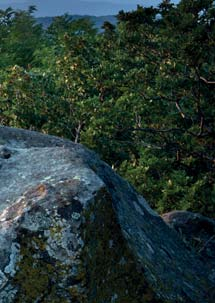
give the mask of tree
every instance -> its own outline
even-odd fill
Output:
[[[4,67],[8,66],[11,62],[11,59],[8,52],[7,38],[10,32],[10,29],[12,22],[15,13],[12,8],[9,7],[8,9],[4,10],[0,10],[0,53],[0,67]]]
[[[2,48],[5,58],[9,58],[9,65],[19,62],[20,66],[13,67],[1,73],[2,83],[0,94],[2,123],[40,130],[69,138],[76,142],[80,142],[95,150],[111,165],[132,183],[151,204],[155,208],[162,212],[174,209],[184,209],[198,211],[211,216],[215,210],[214,167],[215,163],[214,156],[214,109],[212,102],[215,93],[214,89],[215,59],[214,46],[215,36],[215,10],[213,1],[182,1],[177,5],[165,0],[156,8],[146,8],[139,6],[132,12],[119,12],[117,27],[105,22],[102,32],[97,32],[93,25],[87,19],[74,21],[66,15],[55,19],[45,35],[41,33],[30,12],[4,12],[2,16]],[[21,24],[29,25],[29,37],[36,37],[28,56],[28,45],[22,44],[24,36],[21,32]],[[43,42],[38,49],[37,37],[43,37]]]
[[[7,29],[8,28],[6,37],[5,38],[5,45],[7,49],[8,56],[10,57],[10,65],[19,65],[26,68],[33,64],[35,51],[39,48],[42,43],[42,27],[36,23],[36,21],[32,15],[36,8],[31,5],[27,11],[21,11],[9,12],[9,23],[6,24]]]

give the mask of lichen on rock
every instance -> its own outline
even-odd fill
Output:
[[[187,248],[180,236],[166,224],[156,213],[151,210],[144,199],[138,195],[130,185],[113,172],[109,166],[103,162],[93,153],[84,148],[69,141],[28,131],[13,129],[0,126],[0,193],[0,302],[5,303],[146,303],[181,303],[214,303],[214,277],[211,263],[205,265],[199,256]]]

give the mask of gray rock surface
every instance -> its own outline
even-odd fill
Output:
[[[188,248],[196,251],[196,252],[204,261],[211,268],[215,267],[215,220],[211,218],[208,218],[197,213],[193,213],[188,211],[173,211],[162,215],[162,217],[167,224],[181,235],[182,239]]]
[[[156,213],[151,210],[144,199],[138,195],[130,185],[113,172],[109,166],[103,162],[94,154],[81,146],[66,140],[33,132],[4,127],[0,127],[0,298],[1,303],[19,302],[74,302],[105,303],[116,302],[125,303],[156,302],[211,303],[215,301],[214,290],[215,272],[210,262],[206,264],[198,254],[189,248],[178,233],[167,225]]]

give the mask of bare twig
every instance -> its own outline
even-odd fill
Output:
[[[202,115],[200,125],[200,130],[198,134],[198,136],[201,136],[203,134],[204,122],[204,118]]]
[[[131,128],[127,130],[136,131],[141,131],[155,133],[161,133],[176,132],[184,132],[184,129],[177,128],[163,129],[147,128]]]
[[[176,106],[176,107],[178,110],[182,118],[185,119],[186,117],[185,113],[183,112],[178,102],[175,102]]]
[[[74,129],[76,130],[75,141],[73,142],[78,143],[79,142],[80,134],[82,129],[83,123],[82,121],[79,121],[78,127]]]
[[[201,79],[204,83],[212,85],[215,85],[215,81],[209,81],[204,78],[205,77],[200,77],[200,81]]]

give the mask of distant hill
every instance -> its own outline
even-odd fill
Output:
[[[112,15],[102,16],[96,17],[98,16],[80,15],[71,15],[68,17],[72,19],[70,20],[74,20],[86,18],[90,19],[95,25],[96,28],[101,29],[102,26],[105,21],[107,21],[115,25],[117,22],[117,21],[116,17]],[[53,21],[54,17],[39,17],[35,19],[37,20],[37,22],[42,25],[44,29],[46,29],[50,26]]]

